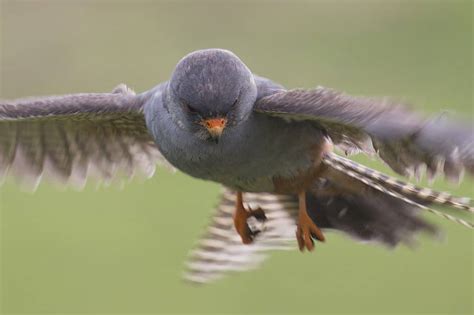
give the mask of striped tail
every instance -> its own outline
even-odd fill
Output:
[[[327,153],[323,159],[324,163],[341,172],[377,190],[427,211],[431,213],[470,228],[474,230],[474,224],[448,214],[427,207],[420,203],[432,203],[460,209],[474,214],[474,207],[470,206],[470,198],[464,198],[456,197],[446,192],[438,192],[430,189],[418,187],[412,184],[401,181],[342,157],[333,153]]]

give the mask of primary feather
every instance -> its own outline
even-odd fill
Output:
[[[23,99],[12,101],[0,100],[0,181],[12,173],[24,185],[34,188],[43,177],[51,178],[57,181],[82,187],[89,176],[107,182],[118,176],[131,177],[139,172],[147,176],[153,174],[156,162],[163,160],[147,130],[143,113],[144,99],[121,85],[111,93],[79,94]]]

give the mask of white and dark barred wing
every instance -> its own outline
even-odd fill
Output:
[[[295,234],[298,205],[296,197],[263,193],[244,193],[243,198],[245,206],[254,209],[260,207],[266,212],[267,220],[264,224],[249,220],[250,228],[262,230],[256,237],[255,242],[249,245],[242,244],[241,238],[235,230],[233,222],[233,214],[235,207],[236,193],[226,189],[222,194],[215,214],[204,236],[197,245],[196,249],[191,252],[187,265],[187,270],[184,276],[186,280],[196,283],[207,283],[218,279],[231,271],[244,271],[257,268],[267,256],[266,252],[272,250],[296,249]]]
[[[454,215],[428,207],[428,205],[439,205],[444,208],[459,209],[468,215],[474,213],[470,198],[454,196],[446,192],[441,192],[416,186],[410,183],[403,182],[344,158],[332,153],[325,155],[322,161],[328,168],[324,176],[328,180],[324,187],[313,186],[314,200],[321,206],[316,207],[315,215],[319,215],[321,209],[331,209],[331,206],[324,205],[324,200],[337,201],[348,204],[347,209],[353,208],[353,217],[345,224],[355,226],[358,220],[361,227],[368,225],[372,231],[381,228],[386,232],[377,234],[383,235],[382,242],[391,245],[395,245],[402,241],[410,244],[413,232],[417,230],[435,231],[429,225],[416,215],[418,211],[422,210],[472,229],[474,228],[474,224]],[[340,216],[333,227],[343,230],[337,227],[341,220]],[[325,211],[326,218],[330,218],[331,211]],[[388,228],[392,230],[387,234]]]
[[[137,173],[148,176],[153,173],[156,162],[163,160],[146,128],[143,110],[144,98],[127,89],[124,85],[120,85],[111,93],[78,94],[24,99],[9,101],[0,100],[0,182],[9,175],[18,179],[24,185],[34,188],[43,177],[82,187],[88,177],[107,182],[118,176],[131,177]]]
[[[409,110],[401,104],[384,99],[355,97],[323,87],[319,87],[312,90],[298,90],[281,91],[259,99],[255,105],[255,111],[291,120],[302,120],[313,121],[326,130],[333,142],[347,153],[362,151],[368,153],[377,152],[381,158],[396,172],[403,175],[419,174],[425,166],[429,177],[441,171],[449,178],[458,179],[464,169],[474,174],[474,126],[451,121],[443,117],[430,120],[424,119]]]
[[[474,213],[474,207],[471,206],[472,200],[468,197],[457,197],[448,192],[437,191],[424,187],[420,187],[408,182],[403,181],[362,165],[356,162],[333,153],[327,153],[323,159],[323,163],[344,171],[345,174],[355,174],[360,181],[364,179],[369,180],[371,183],[381,185],[386,189],[417,202],[422,204],[425,203],[440,205],[446,207],[460,209],[469,212]]]

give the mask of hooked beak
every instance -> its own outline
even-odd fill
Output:
[[[227,123],[227,119],[225,118],[211,118],[209,119],[205,119],[200,122],[201,125],[205,127],[213,139],[217,140],[221,135]]]

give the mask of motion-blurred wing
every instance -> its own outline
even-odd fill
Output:
[[[423,119],[408,110],[400,104],[392,102],[386,99],[355,97],[322,87],[311,90],[298,90],[281,91],[259,99],[255,106],[255,111],[291,120],[309,120],[313,121],[325,129],[333,142],[347,153],[354,151],[363,151],[369,154],[375,150],[384,161],[396,172],[403,175],[419,174],[420,170],[426,166],[428,175],[431,176],[442,170],[448,178],[458,179],[465,167],[470,173],[474,173],[474,127],[450,121],[443,118],[428,120]]]
[[[247,245],[242,244],[240,237],[233,227],[233,212],[235,208],[236,194],[229,190],[225,190],[217,207],[217,211],[214,216],[205,236],[199,242],[196,249],[192,251],[187,264],[186,280],[196,283],[206,283],[218,279],[230,271],[244,271],[256,268],[266,257],[265,251],[280,249],[296,249],[295,237],[296,221],[298,209],[297,199],[291,196],[262,193],[244,193],[244,201],[247,207],[254,209],[261,207],[266,213],[267,221],[262,225],[255,220],[253,223],[249,220],[251,227],[262,231],[256,238],[254,243]]]
[[[416,235],[422,231],[432,235],[436,234],[436,229],[419,216],[420,210],[424,209],[450,220],[470,227],[470,223],[426,207],[398,194],[394,191],[373,182],[369,178],[351,171],[332,159],[324,161],[331,170],[328,178],[316,183],[307,195],[308,214],[322,230],[338,230],[356,240],[393,247],[401,243],[409,245],[414,243]],[[270,250],[297,250],[295,235],[298,212],[297,196],[263,193],[244,193],[243,200],[250,209],[263,208],[268,220],[263,224],[253,219],[249,223],[252,229],[261,231],[250,245],[242,244],[241,238],[235,230],[233,220],[236,196],[235,192],[226,189],[222,194],[212,221],[205,234],[191,253],[187,263],[187,268],[184,278],[190,282],[203,284],[217,280],[232,271],[245,271],[257,268],[266,258]]]
[[[64,183],[69,183],[83,186],[87,177],[91,176],[107,182],[119,175],[131,178],[137,171],[149,176],[153,173],[156,161],[163,160],[146,128],[143,112],[144,97],[136,95],[121,84],[112,93],[80,94],[23,99],[8,101],[0,100],[0,181],[10,175],[19,179],[21,183],[33,187],[45,176]]]

